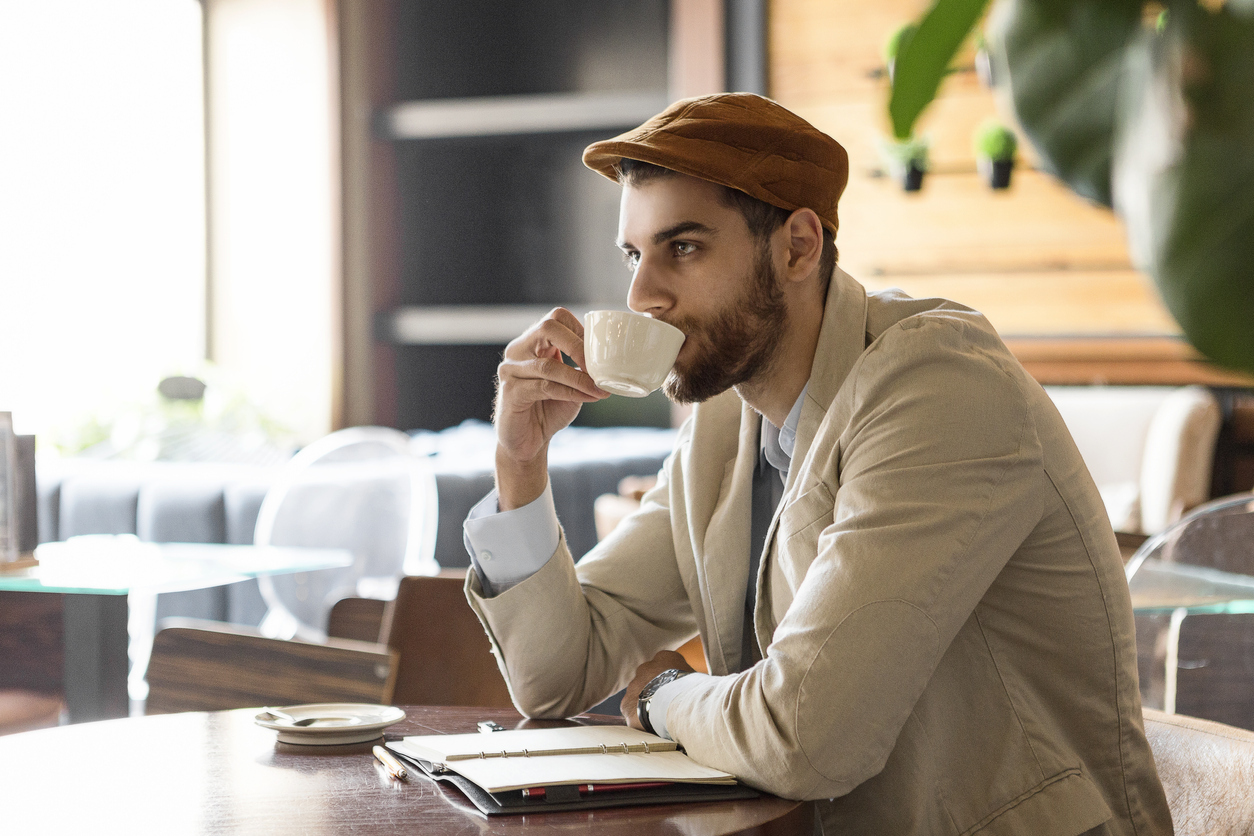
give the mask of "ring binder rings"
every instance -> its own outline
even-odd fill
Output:
[[[578,726],[567,728],[518,730],[480,734],[413,736],[403,738],[407,747],[425,759],[436,762],[494,758],[608,754],[657,753],[679,750],[678,743],[626,726]]]

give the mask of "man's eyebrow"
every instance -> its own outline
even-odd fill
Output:
[[[716,234],[715,229],[696,221],[684,221],[657,233],[652,238],[652,243],[656,246],[683,235],[692,233],[707,234]],[[616,245],[621,249],[627,249],[631,247],[631,243],[619,240]]]
[[[685,221],[657,233],[653,237],[653,244],[659,245],[667,241],[685,234],[694,233],[711,234],[715,232],[713,228],[696,221]]]

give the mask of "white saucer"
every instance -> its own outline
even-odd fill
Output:
[[[347,703],[323,703],[286,706],[281,709],[298,720],[316,717],[320,719],[308,726],[294,726],[288,721],[280,720],[265,712],[257,714],[254,721],[260,726],[278,731],[278,742],[306,745],[339,745],[369,741],[379,738],[384,728],[405,719],[406,713],[397,707],[379,705]]]

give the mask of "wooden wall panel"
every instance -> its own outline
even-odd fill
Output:
[[[1169,333],[1174,325],[1160,305],[1153,289],[1147,285],[1145,277],[1134,271],[1005,271],[992,270],[985,272],[862,277],[862,283],[873,291],[895,286],[915,298],[938,297],[958,300],[984,313],[1000,333],[1008,336],[1033,334],[1042,321],[1067,322],[1072,335],[1136,335]]]
[[[1010,189],[994,192],[973,172],[966,174],[928,173],[923,190],[909,195],[892,179],[851,172],[851,182],[840,205],[841,226],[838,241],[845,269],[867,276],[876,275],[994,271],[1126,271],[1130,268],[1120,226],[1111,213],[1076,201],[1069,192],[1062,192],[1047,175],[1021,170]]]
[[[854,0],[773,0],[770,5],[770,55],[772,96],[792,108],[825,103],[831,99],[872,95],[883,86],[877,74],[882,68],[881,50],[886,38],[899,25],[918,16],[930,5],[926,0],[881,0],[875,4]]]

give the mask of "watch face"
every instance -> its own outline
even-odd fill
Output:
[[[648,716],[651,700],[655,693],[664,686],[691,672],[675,669],[668,669],[655,677],[645,686],[637,700],[637,716],[645,730],[651,733],[655,733]]]
[[[649,717],[649,708],[652,697],[660,687],[669,681],[669,675],[675,673],[673,669],[661,673],[648,682],[639,695],[637,701],[637,717],[645,731],[651,734],[656,734]]]
[[[657,676],[646,685],[639,698],[640,701],[646,701],[650,698],[663,686],[679,678],[687,673],[676,669],[668,669]]]

